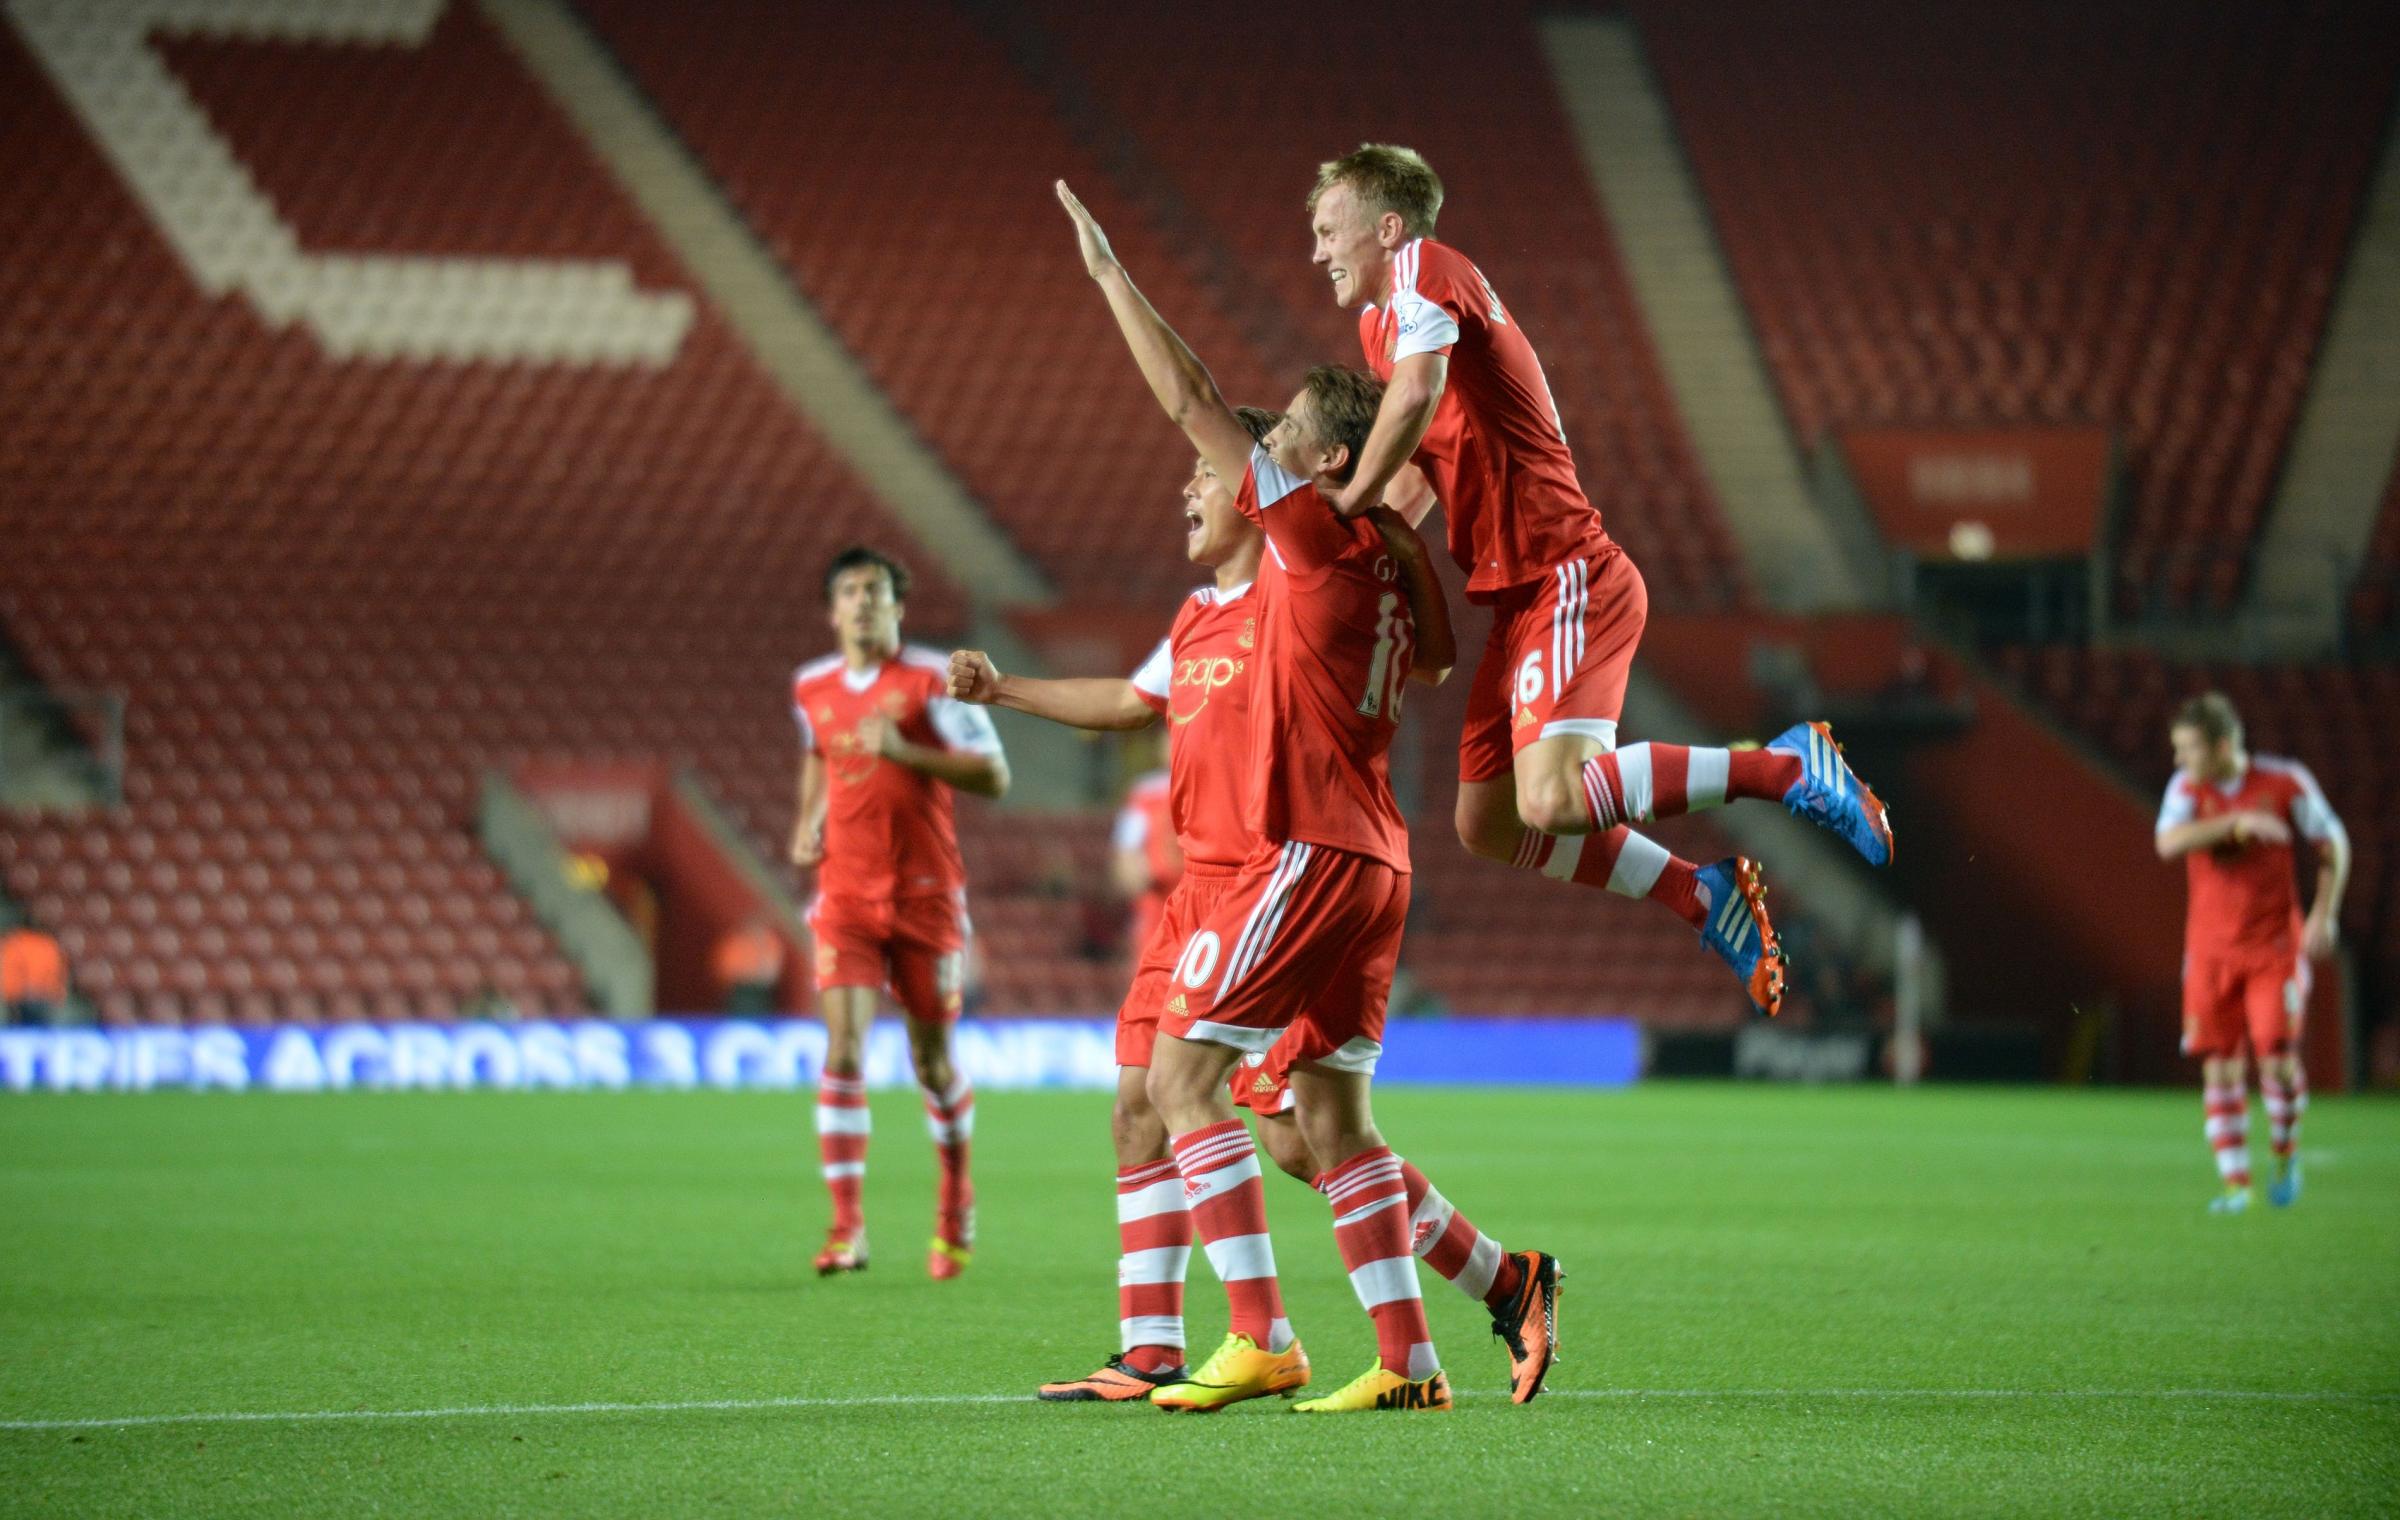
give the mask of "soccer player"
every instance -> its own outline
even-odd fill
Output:
[[[791,861],[818,870],[817,893],[809,912],[816,980],[828,1037],[816,1118],[824,1180],[832,1198],[834,1220],[814,1266],[821,1276],[861,1270],[869,1261],[861,1196],[871,1124],[861,1062],[881,990],[889,985],[905,1015],[912,1056],[940,1166],[937,1216],[926,1268],[935,1279],[955,1278],[970,1260],[975,1225],[969,1159],[975,1097],[951,1058],[950,1029],[961,1008],[968,922],[951,793],[958,790],[997,800],[1010,785],[1008,763],[987,714],[947,695],[945,656],[902,644],[899,632],[910,578],[900,561],[861,546],[835,556],[822,584],[840,651],[799,667],[791,697],[802,753]]]
[[[1130,905],[1128,941],[1136,956],[1155,929],[1170,894],[1183,875],[1183,856],[1172,821],[1169,772],[1163,768],[1143,772],[1129,789],[1112,827],[1111,873],[1114,884]]]
[[[2312,960],[2330,957],[2337,941],[2339,907],[2352,862],[2349,838],[2309,771],[2296,761],[2246,753],[2239,714],[2225,696],[2210,692],[2183,703],[2169,727],[2175,766],[2156,825],[2156,847],[2162,860],[2185,859],[2188,890],[2181,1049],[2203,1061],[2205,1132],[2215,1156],[2223,1190],[2208,1205],[2213,1213],[2242,1213],[2250,1202],[2244,1045],[2258,1067],[2278,1167],[2267,1196],[2277,1207],[2293,1204],[2302,1188],[2296,1137],[2307,1094],[2298,1048]],[[2294,836],[2310,840],[2318,857],[2314,901],[2303,919],[2295,880]]]
[[[1281,1302],[1254,1147],[1226,1095],[1225,1082],[1245,1054],[1267,1052],[1290,1031],[1297,1113],[1333,1211],[1337,1245],[1377,1335],[1377,1362],[1339,1392],[1294,1406],[1306,1413],[1451,1407],[1417,1288],[1403,1166],[1375,1128],[1369,1094],[1410,889],[1406,831],[1388,784],[1386,756],[1413,656],[1415,627],[1398,584],[1402,572],[1375,527],[1331,513],[1322,492],[1348,477],[1371,426],[1381,384],[1362,372],[1316,368],[1263,444],[1252,439],[1199,362],[1138,292],[1098,226],[1062,182],[1056,190],[1076,228],[1080,250],[1154,395],[1222,481],[1239,481],[1236,505],[1266,533],[1267,549],[1254,590],[1257,646],[1242,815],[1256,842],[1225,896],[1185,943],[1160,1020],[1147,1091],[1164,1121],[1195,1225],[1229,1296],[1231,1325],[1225,1341],[1189,1381],[1156,1390],[1150,1402],[1166,1410],[1204,1411],[1304,1386],[1310,1369]]]
[[[1187,1377],[1181,1304],[1193,1225],[1163,1125],[1145,1089],[1160,1012],[1172,994],[1171,975],[1186,938],[1216,908],[1250,849],[1239,798],[1251,739],[1249,705],[1258,625],[1249,596],[1265,547],[1264,535],[1236,508],[1233,493],[1203,458],[1182,490],[1187,558],[1214,571],[1213,583],[1188,597],[1169,634],[1130,680],[1042,680],[1002,674],[981,650],[952,655],[951,693],[1088,729],[1129,729],[1164,718],[1169,730],[1168,823],[1186,868],[1141,947],[1136,976],[1119,1012],[1117,1047],[1120,1075],[1112,1126],[1118,1171],[1120,1352],[1092,1374],[1041,1386],[1038,1397],[1054,1401],[1129,1401]],[[1488,1308],[1511,1359],[1511,1386],[1521,1402],[1537,1394],[1553,1353],[1557,1263],[1542,1252],[1506,1252],[1445,1201],[1417,1168],[1403,1165],[1418,1255]],[[1249,1058],[1230,1076],[1231,1101],[1258,1114],[1260,1140],[1282,1170],[1312,1184],[1318,1170],[1294,1119],[1287,1044]],[[1439,586],[1421,540],[1393,513],[1370,517],[1403,568],[1401,579],[1432,656],[1410,673],[1430,683],[1445,677],[1454,649]],[[1246,406],[1236,412],[1253,441],[1263,441],[1280,416]]]
[[[1474,678],[1461,747],[1457,831],[1471,852],[1553,877],[1659,902],[1681,916],[1736,973],[1760,1013],[1779,1011],[1785,973],[1756,865],[1739,856],[1698,868],[1624,826],[1749,798],[1771,799],[1842,836],[1872,864],[1888,863],[1892,838],[1883,806],[1848,768],[1824,723],[1797,724],[1759,751],[1646,744],[1616,750],[1617,721],[1648,608],[1644,581],[1584,494],[1535,350],[1477,266],[1433,236],[1444,193],[1435,172],[1412,149],[1372,144],[1322,166],[1308,203],[1317,264],[1325,267],[1338,306],[1360,308],[1359,334],[1368,366],[1388,383],[1373,431],[1331,503],[1345,517],[1387,500],[1419,517],[1438,498],[1470,598],[1493,607],[1494,624]]]

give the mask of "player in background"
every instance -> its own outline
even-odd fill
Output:
[[[1113,884],[1129,905],[1128,943],[1135,956],[1154,930],[1168,898],[1183,874],[1183,855],[1173,827],[1167,769],[1161,768],[1142,772],[1131,785],[1112,825],[1110,870]]]
[[[1415,628],[1397,584],[1402,572],[1374,527],[1332,514],[1321,492],[1347,477],[1371,426],[1381,384],[1362,372],[1317,368],[1263,444],[1253,441],[1202,365],[1139,293],[1091,216],[1061,182],[1056,191],[1077,230],[1079,248],[1153,394],[1221,481],[1240,481],[1235,502],[1268,538],[1256,586],[1257,644],[1242,811],[1256,842],[1226,897],[1186,942],[1160,1022],[1147,1091],[1163,1119],[1197,1229],[1229,1294],[1231,1328],[1223,1344],[1189,1381],[1157,1390],[1150,1401],[1163,1409],[1204,1411],[1305,1385],[1309,1365],[1281,1304],[1254,1148],[1224,1091],[1241,1058],[1295,1037],[1297,1114],[1334,1213],[1336,1243],[1377,1336],[1376,1363],[1337,1393],[1294,1406],[1303,1413],[1451,1407],[1417,1287],[1403,1164],[1375,1129],[1369,1096],[1410,888],[1406,829],[1389,789],[1387,755],[1413,655]]]
[[[1332,506],[1345,517],[1387,500],[1418,518],[1438,499],[1470,599],[1491,605],[1495,621],[1474,678],[1461,746],[1457,833],[1473,853],[1556,878],[1659,902],[1681,916],[1737,974],[1756,1009],[1771,1016],[1780,1008],[1785,973],[1756,865],[1739,856],[1697,868],[1625,826],[1750,798],[1770,799],[1842,836],[1872,864],[1888,863],[1892,837],[1882,805],[1851,771],[1823,723],[1798,724],[1758,751],[1643,743],[1617,750],[1617,721],[1648,608],[1644,582],[1581,489],[1548,383],[1532,346],[1475,264],[1433,237],[1444,194],[1438,177],[1412,149],[1372,144],[1324,165],[1308,201],[1316,264],[1325,266],[1337,305],[1360,310],[1360,339],[1369,367],[1388,383],[1374,430]]]
[[[817,892],[808,915],[827,1044],[816,1118],[824,1180],[833,1201],[833,1221],[814,1267],[822,1276],[863,1269],[868,1261],[862,1195],[871,1123],[863,1079],[863,1048],[882,991],[888,984],[904,1012],[912,1056],[940,1166],[936,1223],[926,1268],[937,1279],[955,1278],[970,1259],[975,1224],[969,1158],[975,1096],[951,1058],[950,1032],[961,1006],[968,933],[964,870],[955,836],[952,790],[997,800],[1009,788],[1009,767],[988,715],[947,695],[947,657],[901,643],[900,628],[910,578],[899,561],[869,548],[851,548],[830,562],[822,587],[841,650],[798,669],[791,697],[802,750],[791,861],[817,870]]]
[[[1214,911],[1250,849],[1240,810],[1256,627],[1251,591],[1266,541],[1207,461],[1199,460],[1182,492],[1187,559],[1213,570],[1213,584],[1188,596],[1168,635],[1130,680],[1043,680],[1003,675],[981,650],[952,655],[951,693],[1091,730],[1136,729],[1162,718],[1168,723],[1168,827],[1189,865],[1141,946],[1135,977],[1119,1013],[1117,1047],[1120,1075],[1112,1125],[1118,1171],[1120,1352],[1092,1374],[1041,1386],[1038,1397],[1053,1401],[1129,1401],[1187,1377],[1181,1304],[1193,1226],[1164,1126],[1146,1093],[1148,1068],[1177,958],[1188,935]],[[1421,1171],[1403,1164],[1417,1254],[1489,1310],[1512,1359],[1512,1386],[1523,1400],[1537,1392],[1554,1350],[1556,1264],[1540,1252],[1506,1252],[1436,1193]],[[1230,1075],[1231,1100],[1258,1115],[1260,1142],[1283,1171],[1312,1185],[1318,1172],[1293,1115],[1287,1044],[1251,1058]],[[1403,568],[1402,581],[1432,657],[1410,674],[1433,685],[1446,676],[1454,650],[1439,584],[1421,541],[1394,513],[1370,517]],[[1263,440],[1280,415],[1245,406],[1236,412],[1253,441]]]
[[[2292,760],[2246,753],[2240,717],[2227,697],[2213,692],[2186,701],[2170,724],[2170,741],[2177,770],[2166,791],[2155,832],[2160,858],[2185,860],[2188,885],[2182,1051],[2203,1061],[2205,1128],[2223,1185],[2211,1212],[2241,1213],[2250,1202],[2244,1048],[2257,1063],[2278,1168],[2267,1195],[2277,1207],[2294,1203],[2302,1186],[2296,1139],[2307,1093],[2298,1047],[2311,977],[2309,961],[2330,957],[2337,942],[2339,909],[2352,861],[2346,831],[2306,767]],[[2296,885],[2295,835],[2316,846],[2317,874],[2312,903],[2303,918]]]

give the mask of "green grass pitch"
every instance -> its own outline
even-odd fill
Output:
[[[2212,1219],[2197,1094],[1836,1090],[1655,1084],[1620,1092],[1393,1089],[1381,1108],[1392,1141],[1487,1230],[1565,1259],[1561,1362],[1539,1404],[1510,1407],[1482,1314],[1430,1273],[1425,1288],[1459,1410],[1306,1420],[1267,1400],[1208,1418],[1032,1401],[1035,1381],[1082,1372],[1114,1348],[1113,1208],[1102,1096],[988,1093],[979,1102],[980,1255],[958,1283],[923,1276],[932,1162],[913,1094],[880,1094],[867,1202],[878,1257],[864,1276],[820,1283],[807,1270],[825,1218],[805,1097],[715,1093],[26,1096],[0,1098],[0,1514],[941,1515],[1819,1514],[2346,1515],[2400,1512],[2400,1105],[2322,1098],[2309,1121],[2310,1188],[2298,1209]],[[1362,1369],[1372,1350],[1314,1194],[1268,1177],[1286,1297],[1325,1387]],[[1223,1298],[1196,1252],[1188,1317],[1203,1348],[1223,1332]]]

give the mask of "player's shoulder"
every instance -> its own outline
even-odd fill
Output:
[[[902,645],[892,667],[907,674],[915,682],[931,677],[946,690],[950,659],[948,653],[917,645]]]
[[[797,689],[818,683],[837,673],[843,666],[843,656],[837,652],[802,663],[794,672],[793,685]]]
[[[1394,286],[1396,290],[1416,291],[1473,277],[1475,265],[1466,256],[1453,247],[1429,237],[1419,237],[1402,246],[1394,255]]]
[[[2282,785],[2304,791],[2316,789],[2317,784],[2313,774],[2303,762],[2287,757],[2253,753],[2249,759],[2254,770]]]
[[[2172,772],[2165,788],[2165,794],[2169,799],[2197,797],[2201,783],[2187,770],[2179,767]]]

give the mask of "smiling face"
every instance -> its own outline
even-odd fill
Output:
[[[1349,184],[1336,182],[1320,193],[1310,216],[1314,242],[1312,261],[1326,270],[1338,308],[1350,309],[1368,301],[1381,302],[1388,292],[1393,251],[1405,240],[1405,229],[1397,212],[1372,215]]]
[[[1186,554],[1190,562],[1213,569],[1225,563],[1259,537],[1260,530],[1243,515],[1236,504],[1234,490],[1223,481],[1205,459],[1199,459],[1182,492],[1182,505],[1186,526]]]
[[[845,655],[855,660],[885,656],[898,650],[902,605],[896,598],[890,574],[880,565],[867,564],[847,568],[834,577],[829,593],[829,622],[841,641]]]

